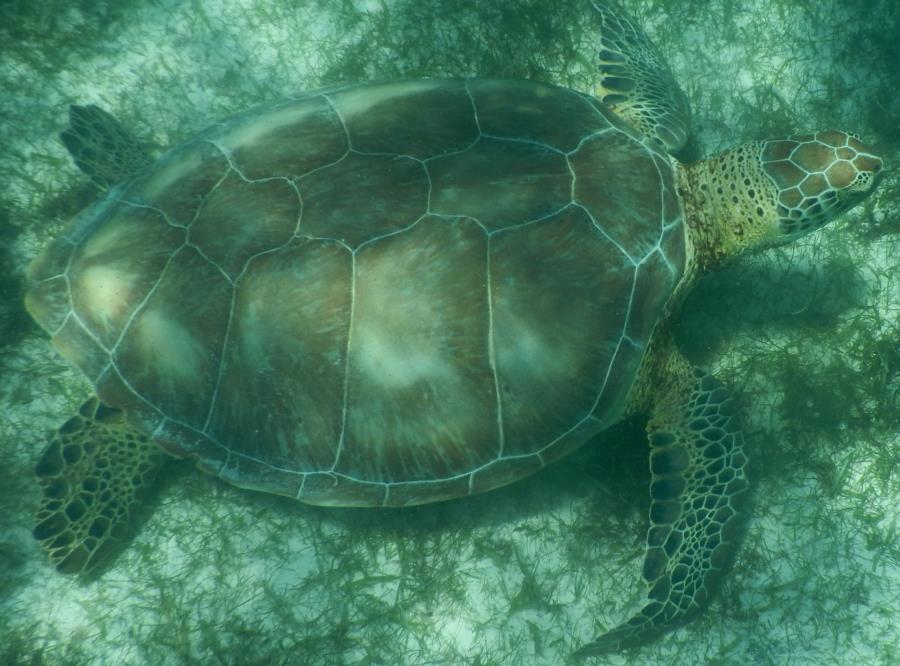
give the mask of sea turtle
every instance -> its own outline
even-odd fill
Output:
[[[629,414],[648,413],[651,509],[643,574],[647,598],[638,614],[579,650],[581,656],[632,646],[672,627],[702,607],[734,548],[748,482],[736,407],[727,386],[682,358],[669,335],[672,313],[699,275],[741,252],[789,241],[819,228],[872,192],[883,161],[856,136],[836,130],[749,143],[687,166],[672,158],[689,136],[689,104],[653,44],[626,14],[593,3],[601,22],[594,96],[535,81],[472,79],[372,82],[321,89],[229,118],[153,161],[110,116],[94,107],[72,107],[72,127],[63,137],[80,167],[109,190],[36,259],[28,271],[27,307],[61,354],[84,372],[97,391],[53,436],[36,469],[44,493],[34,532],[60,571],[90,572],[125,535],[134,509],[167,454],[195,459],[199,468],[239,486],[289,496],[318,505],[398,507],[447,500],[493,489],[538,471]]]

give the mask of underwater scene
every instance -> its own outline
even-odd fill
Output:
[[[674,664],[900,664],[900,4],[890,0],[136,0],[128,2],[4,0],[0,10],[0,445],[0,664],[448,665]],[[271,275],[293,268],[302,256],[310,303],[295,307]],[[411,201],[419,168],[428,176],[421,204],[404,223],[386,200]],[[492,424],[500,444],[465,435]],[[286,159],[305,164],[302,176],[281,176]],[[554,285],[546,300],[521,285]],[[286,413],[279,400],[294,401],[305,418]],[[595,240],[608,249],[593,263]]]

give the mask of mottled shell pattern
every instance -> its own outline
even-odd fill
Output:
[[[195,457],[202,468],[240,486],[287,495],[315,504],[401,506],[486,491],[525,476],[563,455],[619,418],[652,330],[685,267],[685,246],[672,164],[664,153],[590,97],[547,84],[501,80],[423,80],[354,85],[327,89],[235,116],[176,148],[80,215],[31,268],[28,305],[63,355],[84,371],[105,403],[126,410],[130,421],[174,455]]]

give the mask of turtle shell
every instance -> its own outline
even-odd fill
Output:
[[[235,116],[176,148],[83,213],[30,267],[27,305],[63,355],[88,375],[103,402],[125,410],[131,423],[174,455],[195,457],[200,468],[238,485],[331,505],[408,505],[471,494],[509,483],[548,464],[620,418],[649,337],[685,267],[685,248],[672,164],[664,154],[589,96],[541,83],[503,80],[423,80],[363,84],[327,89]]]

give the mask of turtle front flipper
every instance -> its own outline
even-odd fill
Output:
[[[592,2],[600,16],[601,24],[598,63],[600,79],[596,86],[595,95],[614,112],[645,135],[661,142],[670,154],[677,152],[685,146],[690,133],[690,108],[687,98],[676,82],[668,66],[655,46],[643,30],[621,8],[614,9],[599,2]]]
[[[130,426],[121,411],[107,407],[94,397],[83,404],[78,413],[57,430],[34,470],[44,490],[37,516],[34,537],[39,540],[58,570],[65,573],[86,573],[96,569],[130,534],[130,525],[137,507],[144,499],[150,483],[168,458],[156,444]]]
[[[72,157],[76,165],[96,184],[105,190],[151,163],[153,159],[151,151],[128,132],[112,115],[95,105],[70,105],[69,110],[70,127],[60,133],[60,138]]]
[[[701,370],[691,368],[677,353],[668,366],[676,371],[673,385],[658,401],[647,427],[650,441],[651,493],[650,520],[642,577],[648,588],[645,604],[633,617],[580,649],[577,656],[609,653],[641,644],[679,625],[704,607],[723,570],[728,566],[736,548],[743,519],[742,506],[748,490],[745,468],[747,464],[734,401],[728,389],[718,380]]]

